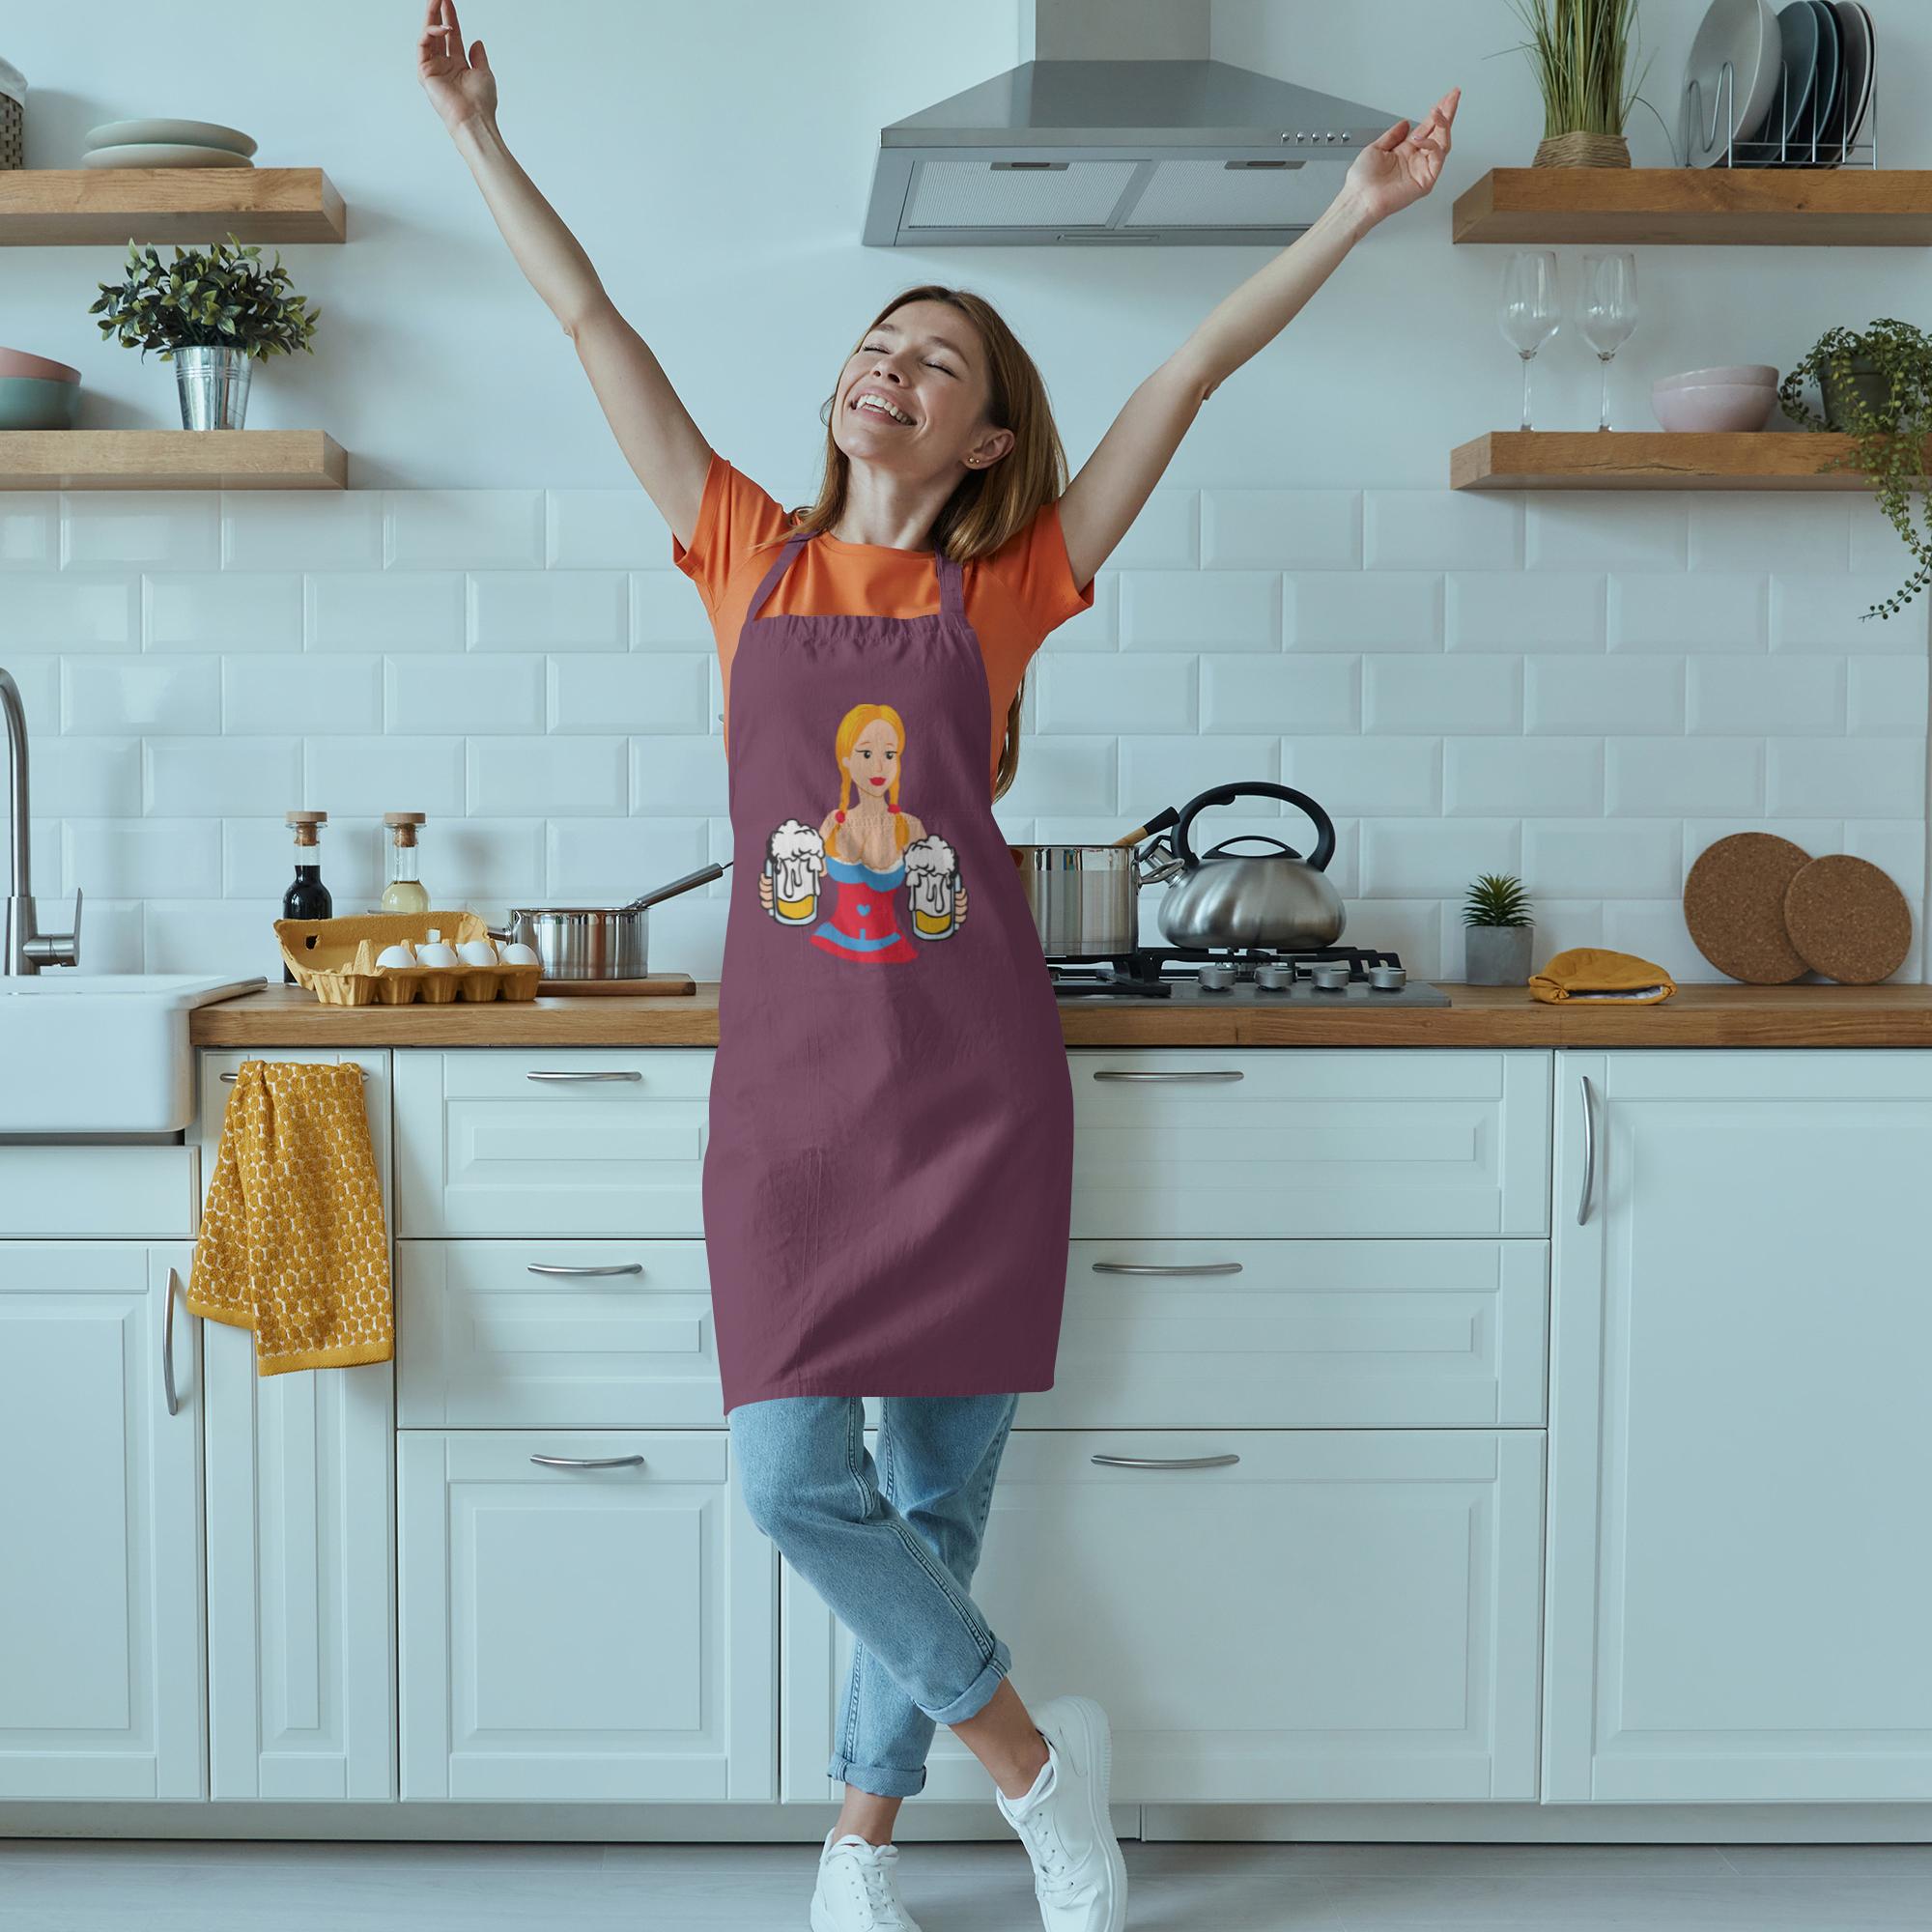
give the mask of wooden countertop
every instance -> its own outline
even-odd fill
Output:
[[[1895,982],[1855,987],[1820,982],[1757,987],[1725,982],[1685,984],[1664,1002],[1645,1007],[1537,1002],[1525,990],[1438,982],[1449,1007],[1321,1008],[1302,998],[1281,1006],[1173,1007],[1160,1000],[1062,1003],[1062,1030],[1068,1046],[1932,1046],[1932,985]],[[301,989],[275,986],[191,1012],[190,1042],[209,1047],[438,1046],[704,1046],[718,1043],[717,982],[704,982],[690,996],[542,998],[532,1002],[348,1008],[326,1006]]]

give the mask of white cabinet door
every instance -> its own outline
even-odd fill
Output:
[[[413,1799],[638,1803],[768,1801],[776,1794],[776,1555],[737,1499],[725,1432],[404,1431],[400,1437],[402,1797]]]
[[[1913,1050],[1676,1050],[1560,1053],[1557,1085],[1545,1795],[1558,1802],[1923,1801],[1932,1797],[1932,1545],[1921,1529],[1932,1480],[1932,1055]]]
[[[1543,1436],[1541,1431],[1013,1431],[1006,1450],[972,1594],[1013,1654],[1012,1683],[1029,1702],[1065,1690],[1089,1693],[1107,1707],[1113,1729],[1112,1797],[1122,1804],[1516,1800],[1535,1798]],[[850,1653],[845,1633],[785,1566],[785,1798],[820,1803]],[[991,1801],[992,1785],[977,1760],[943,1728],[929,1754],[926,1791],[937,1799]],[[1158,1466],[1165,1459],[1230,1458],[1212,1466]],[[1150,1466],[1100,1463],[1098,1456],[1145,1460]]]
[[[200,1471],[202,1386],[196,1359],[197,1323],[177,1291],[189,1260],[186,1247],[76,1242],[0,1245],[0,1797],[22,1800],[198,1799],[205,1795]],[[170,1367],[177,1411],[168,1412]]]

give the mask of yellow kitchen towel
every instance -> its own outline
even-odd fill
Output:
[[[1675,991],[1675,983],[1665,969],[1637,955],[1607,949],[1584,947],[1555,952],[1540,972],[1531,976],[1527,984],[1536,999],[1547,1002],[1577,1000],[1643,1004],[1660,1002]]]
[[[258,1375],[382,1361],[393,1358],[393,1308],[381,1188],[368,1130],[360,1070],[357,1065],[250,1061],[242,1062],[225,1114],[186,1293],[187,1306],[199,1316],[254,1330]]]

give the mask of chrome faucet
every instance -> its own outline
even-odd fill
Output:
[[[77,967],[82,896],[76,889],[72,928],[64,934],[42,934],[37,931],[31,882],[28,746],[24,710],[17,685],[5,669],[0,668],[0,713],[4,713],[10,755],[12,864],[4,918],[0,923],[0,976],[34,975],[47,965]]]

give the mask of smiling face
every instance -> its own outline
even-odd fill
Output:
[[[893,780],[898,775],[898,737],[885,719],[874,719],[860,733],[844,762],[859,797],[887,798]]]
[[[851,462],[872,464],[909,477],[925,477],[985,468],[1014,444],[1011,433],[987,421],[990,385],[984,351],[970,318],[947,303],[923,300],[905,303],[868,332],[844,366],[836,394],[833,426],[836,442]],[[892,406],[886,411],[875,406],[880,398]],[[868,392],[875,400],[861,406]]]

